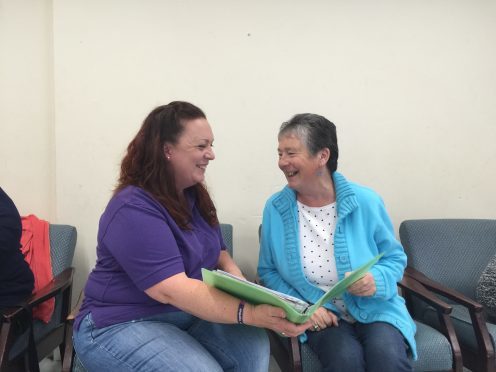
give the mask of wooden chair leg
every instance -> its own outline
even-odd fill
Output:
[[[293,337],[289,339],[288,338],[289,346],[289,360],[291,361],[292,367],[292,371],[297,372],[302,372],[302,365],[300,347],[299,341],[297,337]]]
[[[1,325],[0,338],[0,370],[2,370],[3,366],[7,363],[8,359],[8,356],[4,354],[6,354],[7,347],[8,341],[8,336],[10,332],[11,327],[11,323],[5,322],[4,321]]]
[[[283,338],[272,331],[267,331],[269,338],[271,349],[271,353],[282,372],[302,372],[302,366],[300,352],[300,348],[298,338],[295,337],[291,338]]]

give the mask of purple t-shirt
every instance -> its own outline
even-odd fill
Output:
[[[178,311],[176,307],[156,301],[148,296],[144,291],[167,278],[184,271],[189,278],[202,279],[201,268],[214,269],[218,262],[220,251],[225,248],[219,226],[211,227],[200,214],[192,195],[188,194],[191,207],[192,220],[190,224],[192,230],[181,230],[165,208],[149,194],[141,188],[130,186],[122,190],[111,199],[99,222],[97,253],[97,262],[86,283],[84,301],[75,323],[77,329],[81,320],[90,312],[96,327],[100,328],[165,312]]]

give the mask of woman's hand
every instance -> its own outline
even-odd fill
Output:
[[[310,326],[307,330],[314,331],[319,331],[324,329],[328,327],[338,326],[338,317],[332,312],[323,307],[319,307],[312,315],[310,319]]]
[[[375,281],[373,275],[369,272],[367,272],[364,277],[358,280],[349,287],[348,288],[348,292],[356,296],[373,296],[376,291],[376,286]],[[351,273],[347,272],[344,276],[348,276]]]
[[[269,305],[256,305],[246,304],[245,307],[243,319],[244,323],[250,325],[270,329],[286,337],[295,337],[305,332],[311,324],[310,321],[300,324],[295,324],[285,319],[287,315],[283,309]]]

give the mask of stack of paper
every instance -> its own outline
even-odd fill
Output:
[[[381,253],[357,269],[353,271],[349,275],[338,282],[325,293],[315,304],[311,305],[302,300],[277,291],[272,290],[220,270],[211,271],[206,269],[202,269],[203,281],[207,284],[229,293],[234,296],[242,299],[254,304],[268,304],[282,308],[286,311],[287,319],[295,323],[303,323],[308,320],[315,310],[334,298],[338,297],[345,292],[346,288],[365,275],[376,262],[382,257],[383,253]]]

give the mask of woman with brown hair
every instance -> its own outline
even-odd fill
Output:
[[[226,251],[220,231],[215,207],[203,183],[207,166],[214,159],[212,131],[204,113],[197,107],[187,102],[172,102],[155,109],[148,115],[138,133],[129,145],[121,166],[121,172],[117,188],[100,220],[98,235],[97,261],[85,287],[85,300],[75,323],[74,344],[79,357],[87,370],[154,371],[266,371],[268,367],[269,345],[265,332],[257,327],[266,327],[291,336],[301,334],[308,324],[298,326],[286,321],[284,310],[266,305],[253,306],[201,282],[201,268],[213,269],[218,268],[241,277],[240,270]]]

